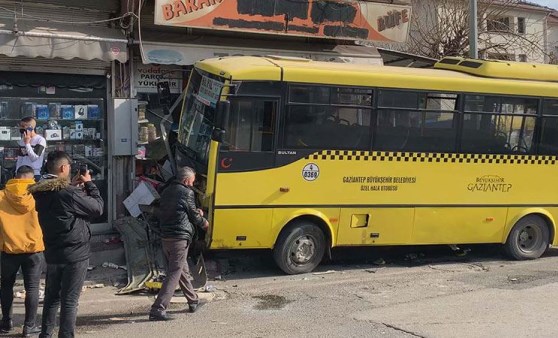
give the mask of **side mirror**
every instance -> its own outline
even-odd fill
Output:
[[[211,136],[212,140],[213,140],[220,143],[224,142],[225,138],[225,133],[227,133],[223,130],[214,128]]]
[[[229,120],[230,110],[230,101],[226,100],[228,101],[221,101],[217,102],[215,118],[216,123],[215,124],[215,128],[221,130],[225,131]]]

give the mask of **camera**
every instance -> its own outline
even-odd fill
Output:
[[[82,176],[87,174],[88,168],[87,164],[81,164],[79,167],[79,174],[82,175]]]
[[[78,161],[74,161],[71,166],[71,168],[72,176],[81,175],[85,175],[88,170],[89,170],[89,174],[93,176],[93,170],[89,169],[88,165],[85,163]]]

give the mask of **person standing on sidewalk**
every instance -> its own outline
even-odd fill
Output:
[[[39,222],[42,229],[45,247],[45,257],[47,264],[47,274],[42,319],[42,329],[40,337],[51,337],[55,325],[58,308],[61,304],[60,317],[60,326],[58,337],[74,337],[78,302],[87,271],[90,254],[90,218],[102,216],[104,203],[98,189],[92,181],[89,171],[77,175],[71,183],[70,176],[72,159],[64,152],[56,151],[47,155],[47,166],[48,174],[40,181],[29,188],[35,199]]]
[[[197,227],[203,230],[207,230],[208,222],[203,216],[203,212],[196,208],[194,192],[191,188],[195,180],[195,172],[189,167],[178,168],[176,178],[161,194],[160,206],[156,213],[160,223],[162,248],[168,263],[166,277],[155,301],[151,308],[149,315],[149,320],[156,321],[162,321],[170,319],[166,311],[178,284],[187,300],[190,312],[195,312],[199,302],[198,297],[191,283],[191,278],[187,261],[189,247],[195,237]]]
[[[16,178],[8,181],[5,190],[0,191],[0,250],[2,254],[1,260],[0,299],[2,314],[2,320],[0,326],[0,333],[10,333],[13,328],[12,314],[13,290],[18,270],[22,268],[25,292],[25,317],[22,336],[27,337],[39,333],[39,329],[35,325],[39,301],[39,290],[44,246],[42,232],[40,227],[33,197],[27,190],[30,185],[34,184],[34,169],[25,165],[19,167],[16,173]]]
[[[45,152],[47,145],[46,139],[42,136],[36,133],[36,120],[32,117],[26,117],[20,120],[20,126],[21,140],[18,141],[18,145],[20,149],[16,164],[16,171],[20,166],[25,165],[29,166],[33,168],[35,181],[39,180],[41,176],[41,170],[43,165]]]

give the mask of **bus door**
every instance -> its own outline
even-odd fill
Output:
[[[267,177],[261,170],[273,168],[275,164],[275,147],[279,98],[267,97],[241,97],[230,97],[230,114],[226,128],[224,140],[220,147],[217,162],[217,175],[215,189],[215,205],[213,239],[212,248],[231,248],[235,247],[250,248],[256,248],[264,246],[270,246],[270,237],[272,217],[272,208],[262,208],[261,204],[265,204],[265,199],[271,192],[265,191],[269,185],[262,184],[261,177]]]

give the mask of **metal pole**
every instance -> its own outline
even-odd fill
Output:
[[[478,48],[477,44],[478,40],[478,34],[477,11],[477,0],[469,0],[469,43],[470,49],[469,54],[471,59],[478,59]]]

